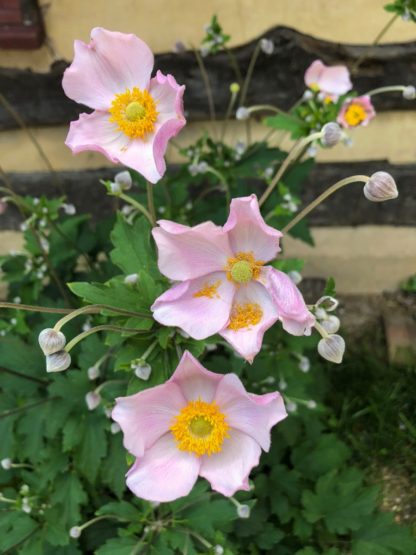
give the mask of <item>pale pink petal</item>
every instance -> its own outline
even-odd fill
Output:
[[[249,490],[248,478],[252,468],[258,465],[261,453],[261,449],[258,443],[248,435],[235,429],[230,429],[230,437],[225,439],[220,453],[217,453],[210,456],[205,455],[201,457],[201,464],[200,475],[210,482],[212,489],[226,496],[232,496],[239,490]]]
[[[135,87],[146,89],[149,83],[154,61],[152,52],[146,44],[135,35],[109,31],[102,28],[94,28],[91,33],[91,40],[88,45],[80,41],[75,41],[74,46],[75,53],[73,62],[63,75],[63,87],[66,95],[77,102],[99,110],[108,110],[116,94],[120,94],[126,90]]]
[[[257,441],[265,451],[269,451],[271,439],[269,434],[272,427],[287,416],[283,400],[279,392],[274,392],[261,395],[256,395],[247,393],[240,379],[234,374],[226,374],[218,386],[214,400],[218,405],[220,409],[226,416],[227,423],[233,428],[237,429],[247,434]]]
[[[230,206],[230,213],[227,221],[223,228],[229,235],[231,247],[234,253],[245,252],[249,252],[253,253],[255,258],[264,262],[274,259],[280,250],[279,239],[283,236],[281,232],[267,225],[261,215],[256,195],[252,194],[252,196],[233,199]]]
[[[172,382],[167,383],[142,391],[134,395],[117,398],[115,407],[112,412],[112,417],[120,426],[124,435],[124,445],[127,450],[137,457],[143,456],[144,451],[150,447],[163,435],[167,433],[174,418],[187,403],[177,383]]]
[[[319,89],[325,92],[336,95],[342,95],[352,89],[352,85],[347,67],[339,65],[340,66],[325,67],[319,79]]]
[[[182,393],[188,401],[200,399],[208,403],[212,402],[214,398],[217,386],[223,377],[223,375],[214,373],[203,367],[199,362],[189,351],[185,351],[173,375],[169,381],[178,384]]]
[[[143,457],[138,458],[127,474],[126,484],[133,493],[139,497],[153,502],[169,502],[189,494],[197,479],[201,462],[195,454],[179,450],[172,435],[168,433],[162,437],[149,449],[145,453]]]
[[[339,113],[337,118],[337,122],[345,128],[349,128],[356,127],[349,124],[345,117],[347,111],[351,104],[357,104],[363,108],[366,113],[366,118],[357,125],[363,126],[367,126],[370,121],[376,116],[376,112],[373,105],[371,101],[371,97],[367,95],[363,95],[363,96],[350,99],[344,102]]]
[[[321,60],[315,60],[307,69],[305,73],[304,78],[305,84],[309,87],[313,87],[318,86],[319,80],[323,70],[326,67]]]
[[[219,331],[228,323],[231,306],[235,290],[235,284],[228,280],[224,272],[217,272],[175,285],[160,296],[151,307],[155,320],[166,326],[179,327],[194,339],[204,339],[213,335]]]
[[[315,319],[307,308],[302,295],[299,290],[287,274],[271,267],[267,267],[262,269],[260,278],[269,292],[276,307],[278,318],[282,323],[284,329],[289,333],[296,335],[310,335],[312,326],[314,325]]]
[[[257,282],[252,281],[245,286],[241,286],[238,290],[234,298],[234,303],[238,305],[257,304],[262,311],[262,318],[256,325],[252,325],[238,330],[233,330],[227,327],[220,331],[220,335],[226,339],[238,353],[250,362],[252,362],[256,354],[260,351],[265,331],[271,327],[278,318],[278,313],[270,295],[266,290],[264,286]]]
[[[119,153],[118,159],[121,164],[137,171],[144,176],[146,180],[152,183],[158,182],[164,174],[165,168],[163,157],[161,159],[159,150],[158,153],[159,159],[156,159],[155,148],[156,135],[153,133],[142,138],[130,139],[126,148]],[[158,128],[156,124],[155,129]]]
[[[153,229],[152,233],[158,248],[158,265],[162,274],[171,279],[180,281],[197,278],[218,271],[223,271],[227,264],[227,259],[233,256],[229,243],[227,235],[222,228],[209,221],[196,226],[190,227],[164,220],[159,220],[159,227]]]

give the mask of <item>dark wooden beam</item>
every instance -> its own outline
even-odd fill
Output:
[[[416,222],[416,164],[391,165],[384,161],[372,162],[318,164],[302,187],[302,205],[306,205],[330,185],[347,176],[357,174],[365,174],[370,175],[376,171],[382,170],[390,172],[396,180],[400,193],[398,199],[384,203],[374,203],[367,201],[361,192],[362,184],[354,184],[341,190],[318,207],[309,217],[309,223],[314,226],[354,226],[370,224],[377,225],[397,225],[414,226]],[[80,213],[90,212],[95,220],[114,212],[114,198],[106,196],[103,186],[99,183],[99,179],[111,179],[118,169],[107,169],[59,172],[59,176],[69,202],[75,204]],[[52,175],[46,171],[27,174],[20,173],[8,174],[15,191],[23,195],[28,194],[35,196],[45,195],[49,197],[56,197],[61,195]],[[18,229],[21,218],[11,205],[0,219],[0,229]],[[253,182],[253,190],[260,194],[265,187],[259,183]]]
[[[270,56],[260,53],[248,94],[247,105],[270,103],[287,110],[300,97],[304,90],[303,77],[305,70],[314,59],[320,58],[327,64],[343,63],[351,67],[364,52],[368,51],[368,47],[335,43],[321,40],[284,27],[277,27],[263,35],[275,42],[275,52]],[[49,72],[42,74],[28,70],[0,69],[0,89],[28,125],[37,126],[65,124],[74,119],[85,109],[66,98],[61,87],[62,74],[67,65],[64,60],[53,64]],[[361,65],[357,75],[353,77],[355,89],[361,93],[380,86],[398,84],[416,84],[416,42],[377,46],[369,51],[369,57]],[[175,76],[178,82],[186,84],[185,107],[189,120],[203,120],[208,118],[206,95],[193,53],[188,51],[180,54],[167,53],[156,55],[156,67]],[[224,116],[229,100],[229,84],[236,79],[227,54],[223,52],[204,59],[212,86],[218,118]],[[416,109],[415,102],[403,100],[399,93],[377,96],[374,101],[378,111],[391,109],[404,110]],[[246,71],[249,61],[258,39],[232,50],[242,72]],[[0,130],[16,128],[16,123],[6,111],[0,109]]]

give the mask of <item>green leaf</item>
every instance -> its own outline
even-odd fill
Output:
[[[275,129],[279,129],[291,132],[293,138],[298,138],[307,134],[308,126],[301,120],[295,117],[288,114],[277,114],[277,115],[268,117],[263,120],[266,125]]]
[[[62,522],[69,528],[79,524],[81,520],[80,506],[87,502],[87,496],[77,475],[73,472],[68,472],[58,477],[58,478],[54,484],[55,489],[52,493],[50,498],[53,504],[57,504],[60,505]]]
[[[297,447],[293,449],[292,456],[292,460],[295,468],[305,476],[313,480],[333,469],[340,467],[349,457],[350,451],[346,444],[340,440],[333,434],[324,434],[316,441],[306,441],[302,443]]]
[[[82,424],[79,431],[82,436],[80,442],[76,462],[79,472],[82,474],[93,484],[100,468],[102,458],[106,455],[107,449],[107,439],[104,427],[104,416],[93,413],[87,416]]]
[[[139,548],[140,544],[138,538],[128,537],[122,538],[114,538],[107,540],[103,546],[96,550],[95,555],[131,555],[133,551],[133,548]],[[137,551],[138,554],[141,551]]]
[[[93,304],[104,304],[131,311],[147,309],[148,305],[144,303],[137,291],[133,289],[119,280],[114,279],[104,284],[96,283],[78,282],[68,283],[69,289],[76,295],[82,298],[87,302]]]
[[[6,552],[32,533],[39,525],[31,518],[27,515],[21,512],[9,512],[11,513],[1,514],[0,525],[0,547],[1,553]]]
[[[134,522],[139,521],[141,514],[140,510],[136,507],[130,503],[126,501],[120,501],[116,502],[111,502],[104,505],[98,510],[96,512],[97,515],[116,515],[122,519],[128,521]]]
[[[113,435],[109,438],[109,451],[107,456],[101,464],[101,476],[103,481],[115,494],[119,498],[121,498],[126,488],[125,483],[125,475],[127,471],[126,452],[122,442],[121,434]]]
[[[110,253],[111,260],[116,265],[126,274],[139,273],[140,270],[145,270],[151,274],[159,274],[156,263],[156,258],[154,249],[150,241],[151,233],[151,227],[148,221],[143,217],[139,217],[131,224],[127,223],[122,215],[118,214],[117,221],[111,235],[111,239],[114,245],[114,249]]]
[[[409,528],[402,527],[395,523],[391,514],[385,513],[379,513],[379,514],[363,519],[362,520],[360,529],[353,533],[352,551],[352,555],[413,555],[416,551],[416,540],[413,536]]]
[[[333,277],[329,277],[326,284],[325,288],[324,293],[325,296],[329,296],[336,297],[336,288],[335,281]]]
[[[193,505],[181,513],[181,517],[186,518],[190,527],[209,537],[214,536],[216,528],[220,525],[223,527],[227,522],[230,522],[236,518],[236,512],[234,507],[231,502],[224,500],[211,500],[208,505],[205,503],[197,505]]]

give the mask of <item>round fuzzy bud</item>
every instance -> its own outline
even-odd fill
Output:
[[[122,189],[120,190],[129,190],[132,186],[132,178],[129,171],[125,170],[127,171],[120,172],[116,174],[114,179],[116,184]]]
[[[237,511],[238,517],[241,518],[246,519],[250,517],[250,513],[251,511],[249,506],[244,504],[240,504],[239,506],[238,504]]]
[[[301,356],[299,360],[299,366],[298,366],[301,371],[305,373],[309,372],[310,368],[310,362],[309,358],[305,356]]]
[[[46,328],[39,333],[38,341],[41,348],[45,356],[50,355],[62,350],[66,343],[66,339],[63,333],[52,328]]]
[[[87,372],[89,380],[94,380],[98,378],[100,374],[100,372],[99,367],[95,366],[91,366],[93,367],[88,368]]]
[[[395,181],[391,175],[386,172],[380,171],[374,173],[364,187],[363,191],[366,198],[373,202],[381,202],[397,198],[399,194],[397,188]]]
[[[3,458],[0,463],[2,468],[5,470],[10,470],[12,467],[12,460],[9,458]]]
[[[299,284],[302,280],[302,276],[298,271],[294,270],[288,272],[288,275],[291,280],[295,285]]]
[[[286,404],[286,408],[289,413],[294,413],[296,412],[298,407],[296,402],[288,401]]]
[[[240,90],[240,85],[238,83],[234,82],[230,84],[230,93],[234,95],[238,94]]]
[[[339,330],[340,326],[340,322],[339,318],[333,315],[329,315],[328,317],[321,322],[322,327],[326,330],[326,332],[330,334],[334,334]]]
[[[76,539],[80,537],[82,532],[80,527],[76,526],[74,527],[72,527],[69,532],[69,536],[74,539]]]
[[[110,427],[110,430],[112,434],[117,434],[121,429],[118,423],[114,422],[113,422]]]
[[[414,86],[408,85],[410,86],[406,86],[403,91],[403,97],[407,100],[412,100],[416,99],[416,89]]]
[[[273,41],[265,38],[264,38],[260,40],[260,48],[264,54],[270,55],[273,53],[274,49],[274,45]]]
[[[30,489],[28,485],[27,484],[23,484],[20,489],[20,493],[24,496],[27,496],[29,493]]]
[[[101,398],[100,394],[94,391],[91,391],[86,394],[85,399],[87,406],[90,411],[94,410],[99,406],[101,402]]]
[[[318,306],[315,310],[315,315],[318,320],[322,320],[327,318],[327,313],[325,309]]]
[[[245,120],[249,119],[250,115],[250,112],[248,108],[242,106],[238,108],[236,112],[236,119],[239,120]]]
[[[148,363],[144,362],[143,363],[134,365],[134,372],[137,377],[145,381],[149,379],[152,370],[151,366]]]
[[[322,297],[316,302],[316,306],[324,309],[325,311],[330,312],[334,311],[338,306],[339,305],[339,301],[335,298],[331,296],[327,295],[326,295]]]
[[[339,125],[335,122],[331,122],[324,125],[321,132],[322,132],[321,143],[326,147],[332,147],[339,143],[342,136],[342,131]]]
[[[318,344],[318,351],[321,356],[325,359],[331,362],[338,364],[342,362],[343,357],[345,350],[345,341],[341,336],[337,335],[328,335],[330,336],[321,339]]]
[[[314,96],[312,91],[310,89],[306,89],[303,94],[302,99],[308,101],[306,100],[311,100],[313,97]]]
[[[72,204],[67,204],[65,203],[61,205],[66,215],[75,215],[76,213],[76,207]]]
[[[109,187],[111,194],[116,195],[120,194],[122,193],[122,189],[120,185],[119,184],[114,182],[110,182]]]
[[[129,285],[133,285],[137,283],[138,279],[138,274],[136,273],[132,274],[130,274],[125,277],[124,279],[124,283]]]
[[[224,553],[224,548],[220,545],[218,544],[214,546],[214,555],[223,555]]]
[[[46,356],[46,368],[47,372],[59,372],[68,369],[71,363],[71,357],[68,352],[62,350],[57,352],[50,355]]]
[[[313,400],[308,400],[306,403],[307,408],[312,409],[312,410],[316,408],[317,407],[317,403]]]

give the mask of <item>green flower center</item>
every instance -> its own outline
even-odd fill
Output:
[[[244,260],[240,260],[233,265],[231,269],[231,276],[234,281],[238,283],[245,284],[251,280],[253,276],[253,270],[251,265],[248,261]]]
[[[198,416],[193,418],[189,425],[190,430],[192,434],[200,438],[206,437],[210,435],[213,429],[213,425],[203,416]]]
[[[127,120],[131,122],[135,122],[144,117],[146,113],[146,109],[145,108],[140,102],[134,101],[133,101],[126,106],[125,111],[125,116]]]

